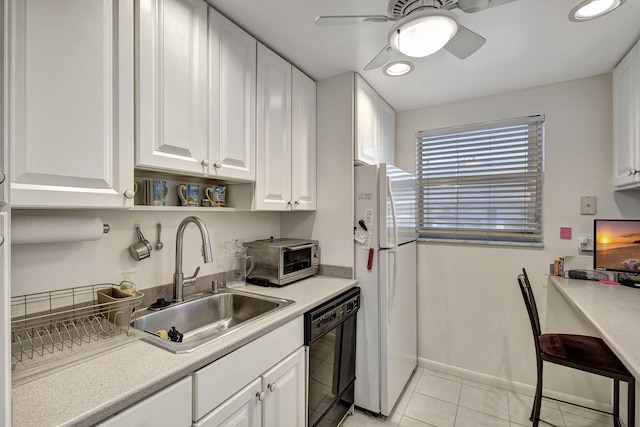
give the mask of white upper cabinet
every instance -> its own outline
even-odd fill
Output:
[[[361,76],[355,74],[355,106],[356,130],[354,152],[354,158],[355,162],[364,164],[393,163],[395,154],[395,112],[375,91]]]
[[[614,143],[613,164],[613,182],[615,187],[634,187],[640,184],[640,58],[640,41],[634,47],[613,71],[613,139]]]
[[[316,83],[297,69],[292,68],[292,176],[291,181],[293,210],[316,210]]]
[[[377,134],[378,146],[378,163],[386,163],[395,164],[395,110],[381,98],[379,98],[378,107],[378,130]]]
[[[10,160],[11,197],[13,207],[129,207],[133,205],[133,139],[134,133],[133,94],[134,57],[133,48],[133,5],[130,1],[106,0],[64,0],[56,1],[8,0],[8,41],[9,56],[6,122],[11,155]]]
[[[257,86],[257,145],[256,180],[254,206],[255,210],[314,210],[316,206],[316,83],[279,56],[262,45],[258,43]]]
[[[209,174],[215,178],[226,178],[251,181],[255,181],[255,126],[256,84],[256,40],[216,11],[209,8],[209,98],[210,102],[209,117],[209,141],[210,145],[209,166]]]
[[[378,156],[377,139],[378,128],[377,124],[378,104],[378,95],[360,76],[356,75],[355,93],[356,125],[355,160],[361,162],[368,164],[376,164]]]
[[[257,166],[255,204],[256,210],[289,210],[291,205],[291,66],[287,61],[259,43],[257,57]]]
[[[136,162],[136,167],[201,174],[206,173],[208,164],[207,90],[207,4],[201,0],[136,0],[136,13]]]

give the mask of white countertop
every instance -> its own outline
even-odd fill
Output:
[[[319,304],[355,286],[357,281],[324,276],[316,276],[279,288],[267,288],[251,285],[244,287],[244,291],[294,300],[296,303],[238,331],[226,335],[192,352],[184,354],[174,354],[143,341],[137,341],[114,350],[106,354],[88,359],[64,369],[12,388],[12,422],[14,427],[85,426],[94,424],[137,402],[251,341],[297,317]]]
[[[596,281],[565,279],[560,277],[550,276],[549,280],[558,290],[595,328],[602,338],[630,371],[636,379],[640,379],[640,289],[617,285],[607,285]]]

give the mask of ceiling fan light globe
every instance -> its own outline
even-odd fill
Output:
[[[447,10],[431,9],[430,9],[410,15],[398,23],[392,30],[389,36],[390,45],[403,54],[412,57],[422,57],[430,55],[436,52],[446,45],[457,33],[459,24],[455,14]]]

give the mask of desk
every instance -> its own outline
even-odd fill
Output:
[[[607,285],[594,281],[567,279],[559,277],[550,276],[549,281],[569,302],[579,312],[592,324],[602,338],[619,358],[636,379],[636,383],[640,378],[640,288],[637,289],[618,285]]]

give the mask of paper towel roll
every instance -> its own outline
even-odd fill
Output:
[[[25,217],[13,217],[11,221],[11,230],[12,234],[11,239],[12,244],[48,243],[88,241],[100,239],[103,235],[104,225],[100,218],[55,217],[53,216],[27,216]]]

